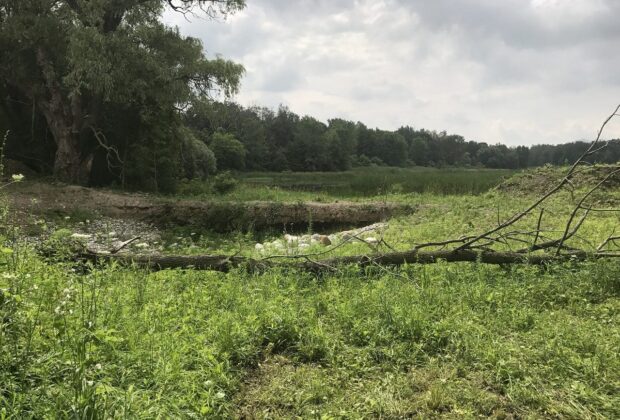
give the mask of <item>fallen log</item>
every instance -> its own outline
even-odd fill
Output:
[[[134,265],[154,271],[168,269],[187,269],[208,270],[226,272],[232,268],[245,267],[251,270],[263,270],[279,267],[287,267],[316,272],[325,271],[335,271],[337,266],[350,265],[369,266],[373,265],[386,266],[398,266],[406,264],[431,264],[443,261],[450,262],[476,262],[496,265],[519,264],[542,265],[572,260],[581,261],[591,258],[620,257],[620,254],[610,253],[589,253],[578,250],[559,255],[545,254],[526,254],[515,252],[469,250],[447,250],[425,251],[415,250],[372,255],[360,255],[337,257],[313,261],[307,256],[300,255],[276,260],[256,259],[240,256],[214,255],[174,255],[108,254],[87,251],[80,254],[78,258],[96,262],[109,262],[113,261],[128,265]]]

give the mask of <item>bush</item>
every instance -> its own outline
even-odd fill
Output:
[[[216,173],[216,159],[214,154],[205,143],[200,140],[189,130],[185,129],[182,143],[181,154],[182,164],[185,178],[190,179],[206,179],[211,174]]]
[[[223,194],[227,193],[231,191],[238,185],[238,181],[228,170],[217,175],[214,180],[213,187],[215,191],[219,194]]]
[[[241,170],[245,169],[245,160],[247,152],[243,144],[232,135],[230,134],[216,132],[212,136],[210,146],[211,149],[215,155],[218,168],[226,170]]]

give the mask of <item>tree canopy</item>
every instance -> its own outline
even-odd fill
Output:
[[[85,183],[91,181],[92,166],[122,167],[121,162],[134,151],[146,149],[153,151],[150,162],[141,164],[144,170],[156,172],[163,156],[168,157],[180,144],[180,112],[194,99],[207,96],[217,91],[229,96],[237,91],[243,70],[243,66],[221,58],[207,59],[200,40],[180,35],[177,29],[161,24],[160,17],[166,6],[183,13],[202,11],[215,18],[235,12],[245,6],[242,0],[185,1],[177,0],[0,0],[0,92],[15,102],[34,109],[43,119],[53,145],[53,173],[60,179],[70,182]],[[122,173],[123,179],[133,174]]]

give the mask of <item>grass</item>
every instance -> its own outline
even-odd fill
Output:
[[[362,274],[353,266],[340,275],[317,278],[297,272],[273,272],[260,277],[242,272],[224,274],[188,271],[167,271],[154,274],[113,266],[79,274],[62,265],[50,266],[27,254],[8,265],[2,278],[3,320],[1,335],[0,412],[4,418],[45,417],[229,417],[319,417],[330,418],[459,416],[617,418],[620,413],[620,358],[617,351],[620,341],[620,288],[618,263],[590,263],[579,266],[497,268],[473,264],[407,267],[397,273],[371,272]]]
[[[340,273],[319,276],[288,270],[275,270],[259,275],[237,270],[227,274],[173,269],[153,274],[137,268],[108,265],[95,267],[46,260],[18,241],[5,243],[0,256],[0,418],[435,418],[619,418],[620,412],[620,263],[612,260],[542,267],[518,266],[499,267],[470,263],[406,266],[396,270],[344,267]],[[533,197],[491,191],[477,196],[395,192],[388,197],[419,206],[417,213],[391,221],[384,239],[401,250],[417,242],[481,230],[529,203]],[[211,235],[207,231],[194,235],[181,229],[168,233],[182,246],[194,246],[194,251],[253,253],[254,234]],[[582,235],[570,244],[598,243],[619,220],[616,213],[596,213],[584,225]],[[569,212],[570,193],[546,203],[545,227],[561,229],[561,217]],[[361,243],[338,248],[337,255],[368,252]],[[536,223],[537,215],[523,221],[522,228]],[[617,200],[617,192],[605,192],[605,200]]]
[[[479,194],[487,191],[499,183],[502,179],[516,173],[510,170],[469,169],[398,168],[382,167],[355,168],[345,172],[314,172],[306,173],[296,172],[270,173],[262,172],[237,174],[241,182],[233,191],[222,195],[214,194],[209,182],[193,181],[185,183],[181,186],[179,193],[185,196],[204,197],[238,201],[262,200],[279,201],[307,201],[366,200],[393,194],[430,193],[437,195],[450,195]]]

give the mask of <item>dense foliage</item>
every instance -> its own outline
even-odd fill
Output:
[[[200,40],[181,36],[176,28],[170,28],[161,23],[160,15],[167,6],[183,12],[200,7],[213,18],[231,13],[244,6],[242,0],[187,1],[183,0],[60,0],[0,0],[0,92],[2,108],[0,120],[11,129],[7,153],[42,169],[50,170],[61,180],[80,183],[107,183],[113,180],[143,188],[158,190],[169,189],[181,173],[180,162],[190,165],[184,171],[199,175],[210,172],[209,153],[186,136],[180,117],[182,109],[198,97],[205,97],[217,89],[228,95],[236,92],[243,70],[241,66],[221,58],[206,59]],[[199,156],[193,159],[181,159],[182,143]]]
[[[404,126],[393,132],[370,128],[361,123],[332,118],[325,124],[309,116],[301,117],[284,106],[275,111],[258,107],[245,108],[233,102],[206,102],[191,108],[185,115],[186,124],[206,138],[218,131],[230,133],[243,144],[250,158],[246,169],[252,171],[340,171],[349,169],[353,166],[367,166],[371,165],[401,167],[421,166],[430,167],[480,167],[500,169],[518,169],[548,164],[563,165],[574,161],[587,149],[589,142],[578,141],[559,145],[543,145],[511,147],[500,144],[490,145],[486,143],[465,140],[462,136]],[[614,141],[596,156],[598,163],[613,163],[620,160],[620,141]]]

